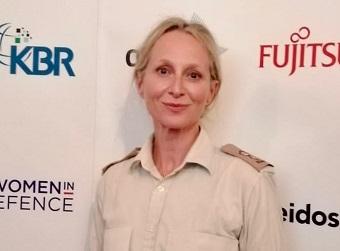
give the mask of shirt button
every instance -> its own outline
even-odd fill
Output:
[[[149,226],[149,230],[148,228],[149,232],[154,232],[154,227],[153,226]]]
[[[163,192],[165,189],[163,185],[159,185],[157,188],[157,189],[159,192]]]

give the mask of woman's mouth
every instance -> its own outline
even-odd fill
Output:
[[[168,109],[173,112],[180,112],[185,110],[189,105],[189,104],[178,103],[168,102],[162,102],[167,108]]]

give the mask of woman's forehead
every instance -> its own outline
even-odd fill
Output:
[[[177,62],[194,64],[197,65],[209,65],[209,57],[208,52],[204,45],[193,36],[187,32],[176,30],[165,33],[161,36],[156,42],[151,50],[150,55],[150,61],[167,61],[175,63]]]

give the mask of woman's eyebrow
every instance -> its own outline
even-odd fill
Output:
[[[203,68],[203,66],[199,64],[193,63],[189,63],[183,66],[186,66],[183,68],[188,69],[199,69]],[[157,63],[159,63],[157,64],[161,63],[172,66],[175,64],[173,62],[167,59],[159,59]]]
[[[166,59],[160,59],[156,62],[159,63],[161,63],[169,65],[172,65],[173,64],[170,60]]]

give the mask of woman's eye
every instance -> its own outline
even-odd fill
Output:
[[[201,76],[199,73],[195,72],[191,72],[190,74],[189,72],[189,78],[195,80],[199,79]]]
[[[157,72],[161,75],[165,75],[169,74],[169,70],[168,69],[164,67],[161,67],[157,69]]]

